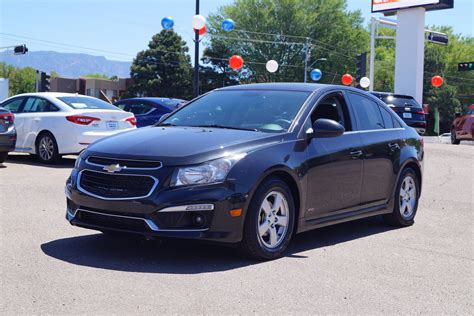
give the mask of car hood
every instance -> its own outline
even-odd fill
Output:
[[[104,157],[127,159],[160,160],[166,166],[171,166],[195,164],[222,157],[228,154],[235,153],[249,152],[257,148],[282,141],[284,135],[259,132],[212,128],[182,127],[147,127],[127,132],[121,133],[99,140],[87,148],[87,156],[96,155]]]

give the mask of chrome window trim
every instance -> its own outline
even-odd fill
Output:
[[[210,228],[198,229],[160,229],[152,220],[140,217],[129,216],[112,214],[92,211],[79,208],[74,212],[67,208],[68,218],[69,221],[73,220],[79,211],[89,213],[105,216],[124,218],[136,220],[140,220],[144,221],[151,230],[157,232],[199,232],[206,231]]]
[[[162,162],[160,161],[141,160],[137,159],[125,159],[113,158],[97,156],[92,155],[88,157],[85,160],[87,164],[98,167],[106,167],[107,165],[93,163],[89,162],[89,158],[93,157],[95,158],[113,160],[120,161],[118,160],[125,161],[148,162],[156,162],[160,164],[160,166],[158,167],[151,168],[147,168],[127,167],[123,169],[128,170],[157,170],[162,168],[163,166]]]
[[[404,128],[387,128],[389,129],[384,128],[382,129],[378,129],[364,130],[350,131],[343,133],[346,134],[364,133],[369,132],[376,132],[389,131],[404,130]]]
[[[158,179],[152,176],[148,175],[123,174],[116,174],[105,172],[94,170],[87,169],[83,169],[78,173],[77,180],[77,187],[79,191],[90,196],[104,200],[130,200],[141,199],[146,198],[152,195],[159,183]],[[131,176],[144,177],[148,177],[154,180],[154,184],[147,195],[134,197],[115,198],[111,198],[100,196],[90,192],[83,188],[82,187],[80,183],[81,183],[82,173],[85,171],[89,171],[93,172],[100,173],[112,176]]]

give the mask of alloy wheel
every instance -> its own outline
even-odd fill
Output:
[[[42,160],[47,161],[51,160],[53,156],[54,152],[54,144],[52,139],[48,136],[43,136],[40,141],[39,143],[38,150],[39,148],[39,153],[38,153]]]
[[[407,175],[404,179],[400,188],[399,205],[399,209],[401,216],[405,219],[409,219],[413,214],[415,210],[417,196],[415,180],[413,179],[411,175]]]
[[[287,200],[282,193],[276,191],[272,191],[265,197],[261,205],[258,218],[257,229],[258,237],[261,243],[266,247],[270,249],[273,249],[279,246],[285,238],[288,231],[289,219],[289,208]]]

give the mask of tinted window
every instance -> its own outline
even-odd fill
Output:
[[[116,110],[120,110],[115,106],[96,98],[91,97],[75,96],[67,96],[65,97],[58,97],[58,99],[65,103],[74,109],[97,109]]]
[[[126,112],[126,107],[130,105],[129,104],[124,102],[125,103],[118,103],[120,104],[116,103],[114,104],[115,106],[122,110],[125,110]]]
[[[410,106],[415,107],[421,107],[416,101],[415,99],[409,97],[403,98],[405,97],[397,97],[389,95],[387,96],[382,96],[379,98],[389,106],[400,107]]]
[[[386,110],[383,107],[379,106],[380,111],[382,115],[384,126],[387,130],[387,128],[392,128],[394,127],[393,123],[393,119],[391,114]]]
[[[155,106],[144,103],[133,103],[128,106],[127,111],[131,112],[137,115],[144,114],[148,113],[149,112],[155,108],[153,107]]]
[[[3,107],[6,109],[7,109],[13,113],[18,113],[19,111],[19,109],[24,99],[25,98],[16,98],[18,99],[10,100],[0,105]]]
[[[53,105],[48,101],[44,99],[40,98],[33,97],[29,97],[26,102],[23,108],[22,112],[25,113],[49,112],[54,112],[60,110],[55,106]]]
[[[308,97],[310,92],[290,91],[248,90],[234,90],[230,91],[220,91],[212,92],[186,105],[161,123],[182,126],[205,126],[216,125],[231,128],[258,130],[266,132],[282,132],[287,131],[300,108]]]
[[[383,121],[382,115],[379,109],[379,105],[375,102],[369,99],[358,94],[352,93],[348,93],[350,101],[354,110],[358,126],[358,130],[370,130],[383,129],[385,125]]]

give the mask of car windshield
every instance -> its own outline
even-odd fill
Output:
[[[97,109],[116,110],[120,110],[115,106],[99,99],[90,97],[76,96],[67,96],[65,97],[58,97],[58,99],[65,103],[74,109]]]
[[[210,93],[185,106],[162,122],[160,125],[181,126],[211,127],[259,131],[273,133],[283,132],[287,131],[299,110],[309,95],[309,92],[291,91],[249,90],[232,90],[230,91],[218,91]]]

